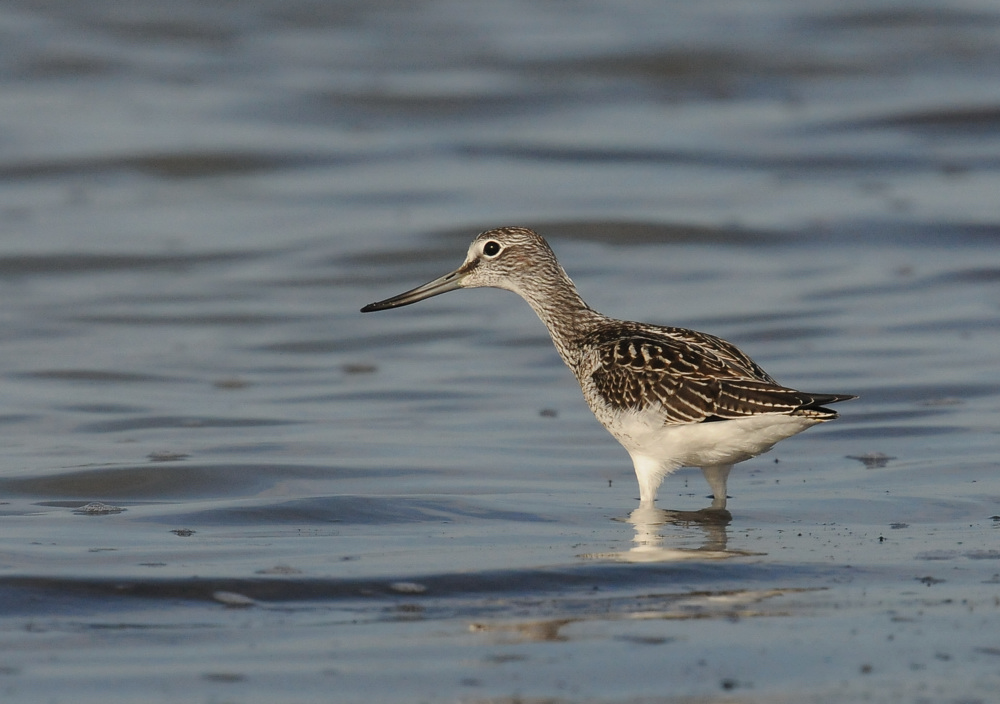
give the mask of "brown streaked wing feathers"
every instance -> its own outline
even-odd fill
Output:
[[[753,378],[776,385],[778,384],[769,374],[741,350],[731,343],[721,338],[709,334],[683,328],[667,327],[662,330],[676,339],[681,340],[699,348],[710,349],[715,355],[724,359],[731,365],[744,369],[747,375]]]
[[[809,394],[780,386],[756,364],[734,346],[717,338],[686,330],[666,328],[678,337],[635,336],[610,340],[599,347],[600,366],[591,375],[597,391],[608,404],[621,410],[636,410],[652,403],[660,406],[666,424],[690,423],[711,420],[724,420],[768,413],[807,415],[820,419],[833,419],[837,412],[823,408],[823,404],[846,400],[851,396]]]

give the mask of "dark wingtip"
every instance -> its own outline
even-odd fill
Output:
[[[837,394],[828,394],[826,395],[813,395],[812,401],[796,410],[793,414],[798,415],[807,415],[814,416],[821,420],[834,420],[839,418],[839,413],[831,408],[825,408],[826,404],[830,404],[857,399],[857,395]]]
[[[852,400],[859,398],[857,395],[837,394],[815,394],[811,403],[807,404],[807,407],[812,407],[812,408],[828,404]]]
[[[797,413],[814,414],[818,416],[823,416],[820,420],[836,420],[841,415],[831,408],[826,408],[826,404],[831,403],[839,403],[842,401],[852,401],[858,397],[850,394],[824,394],[826,395],[813,397],[813,402],[804,406],[797,411]]]

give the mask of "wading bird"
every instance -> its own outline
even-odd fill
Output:
[[[746,354],[724,339],[696,331],[613,319],[593,310],[583,301],[546,241],[532,230],[521,227],[503,227],[479,234],[470,245],[464,264],[451,273],[399,295],[363,307],[361,313],[401,307],[459,288],[492,287],[510,290],[522,297],[546,326],[558,353],[575,375],[594,415],[631,455],[639,486],[641,505],[652,506],[662,479],[682,466],[700,467],[713,493],[712,509],[726,509],[728,476],[733,465],[768,451],[778,442],[819,423],[835,419],[839,415],[825,406],[856,397],[852,395],[807,393],[781,386]]]

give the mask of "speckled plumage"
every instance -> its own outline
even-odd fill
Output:
[[[836,418],[836,412],[821,408],[821,404],[842,400],[839,396],[810,394],[782,387],[762,369],[733,345],[719,338],[685,329],[614,321],[583,339],[583,347],[591,349],[589,373],[595,390],[608,405],[620,410],[636,410],[658,403],[665,424],[691,423],[725,420],[766,413],[793,413],[824,419]]]
[[[545,240],[528,228],[506,227],[484,232],[473,241],[464,263],[457,270],[415,289],[363,308],[362,313],[407,305],[453,289],[487,286],[511,290],[526,300],[547,327],[557,351],[575,375],[595,416],[628,451],[634,463],[642,504],[652,504],[663,478],[681,466],[700,466],[713,491],[715,509],[725,509],[727,478],[732,465],[769,450],[775,443],[820,422],[836,419],[837,413],[824,405],[855,397],[846,395],[804,393],[780,385],[748,356],[726,340],[698,331],[617,320],[594,311],[582,300]]]

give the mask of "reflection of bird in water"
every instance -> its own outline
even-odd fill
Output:
[[[407,305],[457,288],[494,287],[514,291],[528,302],[546,326],[560,355],[576,376],[595,416],[630,453],[639,484],[641,505],[652,506],[663,478],[682,466],[700,467],[712,490],[714,509],[725,509],[727,481],[732,465],[767,451],[777,442],[838,415],[824,405],[855,398],[847,395],[805,393],[781,386],[737,347],[715,336],[684,329],[617,320],[600,314],[584,302],[543,238],[527,228],[505,227],[482,233],[472,243],[464,263],[456,270],[422,286],[362,308],[365,313]]]
[[[591,559],[608,559],[626,562],[669,562],[685,560],[725,559],[730,557],[751,555],[755,553],[727,549],[728,536],[727,529],[732,517],[729,511],[709,508],[698,511],[673,511],[642,504],[630,513],[626,521],[634,526],[633,548],[620,552],[587,554],[580,557]],[[698,527],[704,534],[704,543],[696,548],[675,548],[663,546],[664,538],[662,531],[663,526]]]

